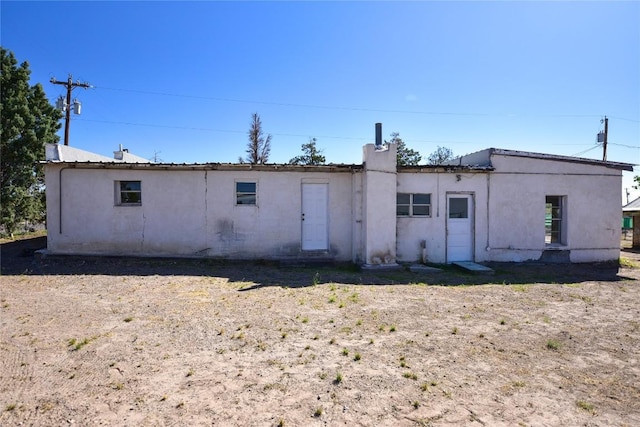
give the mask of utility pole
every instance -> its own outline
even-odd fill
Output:
[[[53,84],[57,84],[65,86],[67,90],[66,99],[58,98],[56,105],[61,110],[66,113],[65,118],[65,122],[64,145],[69,145],[69,131],[70,123],[71,101],[71,92],[75,87],[90,88],[90,84],[86,82],[81,83],[80,81],[73,82],[71,73],[69,75],[67,81],[59,81],[52,77],[50,81]],[[81,110],[81,104],[76,98],[73,103],[74,114],[80,115]]]
[[[607,149],[608,129],[608,119],[605,115],[604,120],[604,126],[603,147],[603,161],[607,161]]]

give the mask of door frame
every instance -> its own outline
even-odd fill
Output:
[[[300,239],[301,247],[300,245],[301,251],[307,252],[320,251],[329,251],[329,183],[326,181],[306,181],[306,180],[301,183],[301,240]],[[312,249],[305,248],[305,206],[304,202],[305,196],[305,186],[311,186],[314,185],[322,185],[325,189],[325,210],[324,208],[325,215],[324,248],[310,248]]]
[[[463,191],[459,192],[445,192],[445,257],[446,263],[454,262],[456,261],[450,261],[449,246],[449,201],[450,197],[456,198],[457,197],[466,197],[470,202],[470,206],[468,206],[469,212],[469,217],[470,225],[469,223],[470,243],[471,261],[475,262],[475,223],[476,225],[475,217],[476,209],[475,196],[475,192],[469,191]]]

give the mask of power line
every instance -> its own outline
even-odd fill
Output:
[[[247,131],[213,128],[158,124],[105,120],[78,118],[75,120],[78,121],[133,126],[172,129],[197,131],[226,133],[243,134]],[[411,143],[429,143],[452,144],[471,144],[479,142],[477,141],[439,140],[411,139]],[[357,140],[370,140],[371,137],[337,136],[335,135],[315,135],[316,138],[336,139]],[[269,132],[275,136],[280,136],[308,138],[311,134],[302,134],[275,132]],[[614,145],[634,149],[640,149],[640,146],[636,146],[609,142],[609,145]],[[554,143],[553,146],[579,146],[585,144],[579,143]],[[584,151],[587,152],[599,147],[599,144]],[[577,156],[583,152],[576,154]]]
[[[109,90],[153,95],[177,97],[185,98],[241,103],[280,106],[305,108],[326,109],[373,112],[390,113],[416,114],[433,115],[470,116],[489,116],[489,113],[472,113],[450,112],[422,111],[400,110],[394,110],[378,109],[359,107],[332,106],[307,104],[289,103],[262,101],[246,100],[206,96],[170,93],[119,88],[103,87],[98,88]]]
[[[247,132],[245,131],[212,128],[194,127],[170,125],[164,125],[144,123],[125,122],[117,121],[100,120],[90,119],[77,119],[81,121],[112,124],[119,124],[133,126],[161,128],[202,131],[227,133],[244,134]],[[359,137],[333,136],[324,135],[320,135],[319,138],[342,139],[363,140],[367,140],[371,138]],[[269,133],[276,136],[288,136],[309,138],[309,135],[284,133],[273,133]]]
[[[166,125],[146,123],[141,123],[117,121],[90,119],[76,119],[79,121],[112,124],[116,124],[132,126],[185,130],[226,133],[243,134],[247,133],[245,131],[232,130],[213,128],[195,127],[172,125]],[[354,140],[367,141],[372,139],[370,137],[338,136],[334,135],[314,135],[317,138],[348,140]],[[411,143],[429,143],[452,144],[471,144],[475,141],[460,141],[438,140],[416,140],[412,139]],[[271,135],[278,136],[309,138],[310,134],[303,134],[269,132]],[[559,145],[568,145],[566,144],[556,144]]]
[[[635,146],[623,144],[613,143],[610,142],[607,144],[612,145],[619,146],[627,148],[636,149],[640,149],[640,146]]]
[[[640,123],[640,119],[632,119],[619,117],[613,116],[609,116],[609,117],[614,119],[628,121],[638,123]]]
[[[572,155],[572,156],[577,157],[585,154],[595,149],[599,148],[599,145],[596,145],[592,147],[585,150]]]
[[[107,90],[141,94],[185,98],[215,101],[276,106],[320,109],[350,111],[358,111],[384,113],[392,113],[447,116],[459,116],[480,117],[501,116],[514,118],[523,117],[544,117],[567,118],[585,118],[602,117],[602,114],[497,114],[473,112],[455,112],[433,111],[401,110],[397,110],[357,107],[339,106],[308,104],[278,102],[228,98],[220,97],[174,93],[110,87],[102,86],[96,88]],[[632,119],[622,119],[624,120],[635,121]]]

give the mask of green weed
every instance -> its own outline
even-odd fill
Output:
[[[412,372],[408,371],[403,373],[403,377],[406,378],[414,380],[417,380],[418,378],[416,374]]]
[[[562,347],[562,344],[557,340],[551,339],[549,340],[548,340],[546,344],[546,348],[550,350],[557,351]]]
[[[584,410],[593,414],[595,412],[594,407],[593,405],[585,401],[581,400],[577,400],[576,402],[576,406]]]

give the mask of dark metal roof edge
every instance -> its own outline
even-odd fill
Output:
[[[469,171],[488,172],[496,170],[493,166],[465,165],[417,165],[415,166],[398,166],[397,169],[398,172],[414,172],[431,173],[444,172],[465,171]]]
[[[160,169],[167,170],[171,169],[182,170],[186,169],[199,170],[246,170],[269,171],[325,171],[323,172],[359,170],[363,169],[363,165],[351,164],[302,165],[282,164],[257,164],[223,163],[166,163],[122,162],[116,161],[112,162],[76,161],[40,161],[41,164],[76,166],[82,166],[98,168],[117,168],[140,169]]]
[[[605,161],[600,160],[577,157],[560,155],[513,150],[494,148],[490,148],[490,155],[500,155],[516,157],[531,158],[546,160],[595,165],[624,170],[629,171],[633,171],[635,164],[625,163],[621,162]]]

